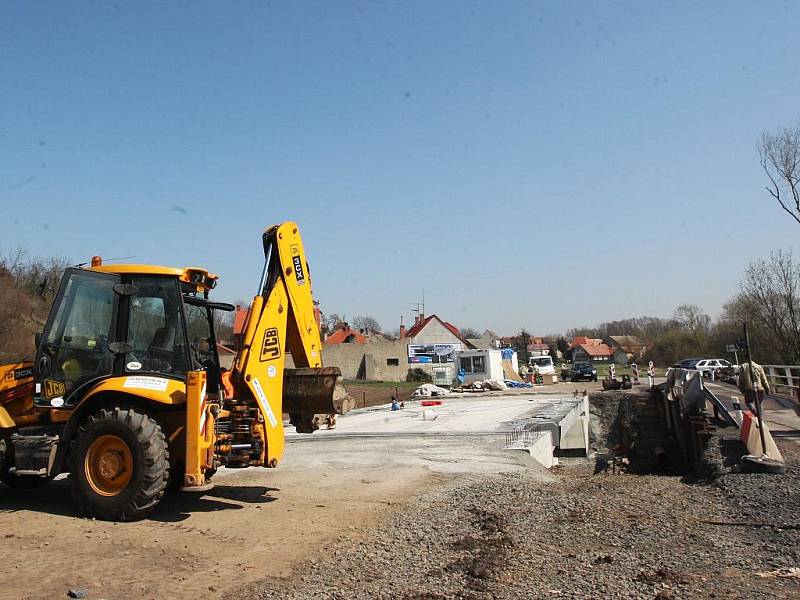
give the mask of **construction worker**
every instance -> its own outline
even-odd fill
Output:
[[[531,373],[531,383],[536,384],[534,385],[539,385],[543,383],[543,379],[540,373],[540,368],[538,364],[534,363]]]
[[[740,365],[738,377],[738,386],[744,395],[745,401],[750,411],[756,414],[756,400],[763,402],[764,395],[771,392],[769,382],[762,366],[758,364],[754,361],[750,360],[749,362],[745,362]]]

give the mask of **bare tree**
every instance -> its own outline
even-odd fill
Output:
[[[353,325],[355,329],[379,333],[382,331],[382,327],[376,318],[368,315],[361,315],[353,317]]]
[[[692,304],[685,304],[677,307],[675,312],[674,319],[683,331],[691,335],[697,345],[698,349],[703,350],[706,344],[707,337],[711,326],[711,320],[709,316],[703,312],[699,306]]]
[[[759,150],[762,167],[770,180],[770,185],[766,187],[767,191],[796,222],[800,223],[800,126],[793,128],[785,128],[775,133],[763,133],[759,145]]]
[[[460,331],[461,335],[465,338],[472,339],[481,337],[481,335],[476,329],[467,327],[465,328],[461,328]]]
[[[57,288],[64,269],[69,263],[64,257],[32,258],[23,248],[18,248],[5,255],[0,255],[0,363],[32,358],[34,351],[33,342],[35,333],[44,327],[48,314],[52,298]]]
[[[738,309],[750,318],[754,329],[760,327],[766,330],[777,345],[784,360],[789,364],[797,364],[800,360],[800,264],[794,263],[791,252],[779,250],[771,253],[769,260],[760,259],[749,264],[741,284],[741,293],[738,299]]]
[[[344,316],[336,313],[324,313],[321,318],[323,327],[329,332],[333,332],[337,324],[344,322]]]

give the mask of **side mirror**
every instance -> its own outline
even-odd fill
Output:
[[[51,372],[52,363],[50,357],[43,353],[39,358],[36,366],[38,378],[42,379],[46,377]]]

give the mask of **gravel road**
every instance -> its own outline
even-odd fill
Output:
[[[784,476],[727,473],[711,484],[692,484],[674,476],[595,473],[585,460],[573,459],[550,473],[534,469],[508,475],[467,475],[423,495],[388,516],[378,528],[354,530],[322,548],[313,559],[294,566],[294,577],[268,579],[240,590],[236,598],[332,598],[471,599],[510,598],[796,598],[800,593],[800,577],[780,577],[781,569],[800,568],[800,446],[792,441],[780,443],[790,468]]]

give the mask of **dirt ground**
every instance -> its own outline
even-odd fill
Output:
[[[798,529],[800,458],[796,442],[782,442],[790,471],[783,475],[729,473],[711,484],[693,482],[679,476],[598,471],[583,459],[569,459],[544,477],[534,469],[503,475],[469,475],[418,496],[417,500],[356,540],[345,534],[335,544],[336,552],[318,557],[309,564],[307,575],[286,580],[264,580],[243,588],[232,597],[243,600],[291,600],[299,597],[338,600],[514,600],[528,598],[693,600],[701,598],[798,598],[800,594],[800,533]]]
[[[460,478],[464,474],[518,473],[527,467],[518,454],[502,450],[502,441],[490,437],[472,440],[445,437],[433,443],[432,438],[334,439],[306,436],[289,441],[283,462],[275,469],[221,470],[215,479],[216,487],[203,495],[170,493],[151,517],[137,523],[111,523],[84,519],[76,513],[67,480],[61,479],[34,491],[15,491],[0,485],[0,536],[6,567],[0,573],[0,598],[64,598],[69,588],[87,588],[89,599],[126,597],[194,599],[226,597],[246,584],[268,578],[294,578],[311,557],[316,557],[343,534],[355,539],[386,519],[386,515],[407,509],[414,497]],[[563,384],[542,389],[540,393],[567,392],[587,386]]]
[[[175,493],[167,496],[152,517],[136,523],[111,523],[85,519],[76,514],[67,479],[58,480],[35,491],[13,491],[0,484],[0,536],[7,567],[0,572],[0,599],[65,597],[69,588],[88,588],[88,598],[223,598],[247,583],[268,578],[289,578],[299,574],[293,569],[344,534],[356,538],[384,519],[387,513],[403,509],[412,497],[467,473],[520,472],[526,462],[495,439],[429,438],[378,439],[303,437],[289,441],[283,462],[275,469],[221,470],[215,478],[216,488],[202,495]]]
[[[218,597],[248,581],[268,576],[286,577],[292,565],[355,524],[369,526],[392,504],[444,478],[418,466],[386,469],[387,460],[372,461],[359,453],[355,443],[338,449],[334,457],[321,443],[304,447],[291,444],[284,463],[275,470],[246,470],[221,473],[216,487],[205,495],[169,494],[151,518],[135,523],[110,523],[77,517],[66,480],[59,480],[35,491],[13,491],[0,485],[0,534],[6,566],[0,574],[0,598],[64,598],[69,588],[87,587],[90,598],[195,598]]]

